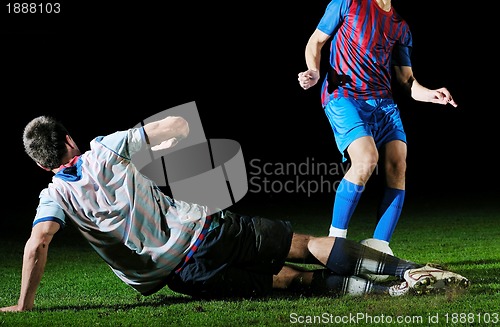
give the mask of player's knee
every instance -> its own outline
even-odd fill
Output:
[[[407,165],[406,160],[402,159],[400,160],[395,160],[387,163],[385,168],[388,176],[393,179],[401,179],[405,177]]]
[[[316,237],[312,237],[308,243],[308,249],[309,253],[322,263],[325,264],[330,254],[335,238],[333,237],[322,237],[320,238]]]
[[[349,170],[351,174],[355,174],[357,176],[361,178],[361,180],[365,180],[371,176],[377,165],[377,161],[372,157],[366,157],[368,158],[363,158],[363,159],[356,162],[353,161],[350,169]]]

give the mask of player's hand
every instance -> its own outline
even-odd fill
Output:
[[[445,87],[434,90],[432,90],[432,93],[430,101],[431,102],[444,105],[449,104],[453,106],[453,107],[457,107],[458,105],[453,99],[453,98],[450,93]]]
[[[5,307],[0,308],[0,312],[19,312],[23,311],[20,306],[16,305],[13,306]]]
[[[157,151],[174,147],[178,142],[178,139],[174,137],[175,138],[171,138],[157,145],[151,147],[152,152],[153,151]]]
[[[316,70],[306,70],[308,71],[298,73],[298,77],[299,85],[305,90],[306,90],[313,86],[317,84],[320,75],[318,71]]]

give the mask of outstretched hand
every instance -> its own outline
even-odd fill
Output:
[[[434,90],[431,90],[431,97],[429,101],[433,103],[442,104],[444,105],[449,104],[453,106],[453,107],[457,107],[458,105],[453,99],[453,98],[448,90],[445,87]]]
[[[178,139],[174,137],[162,142],[162,143],[159,144],[152,147],[151,148],[152,151],[157,151],[170,148],[175,146],[178,142]]]
[[[306,70],[308,71],[298,73],[298,77],[299,85],[305,90],[306,90],[315,85],[316,85],[319,79],[320,75],[318,71],[316,70]]]

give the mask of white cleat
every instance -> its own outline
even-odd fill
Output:
[[[430,265],[427,265],[423,267],[407,270],[404,274],[404,278],[410,289],[419,295],[421,294],[436,293],[443,292],[450,288],[468,288],[470,285],[470,281],[466,278],[458,274],[437,268]]]
[[[410,288],[408,282],[407,283],[406,281],[399,284],[394,285],[389,287],[389,295],[393,297],[403,296],[408,294],[410,290]]]

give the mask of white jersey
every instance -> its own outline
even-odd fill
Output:
[[[206,207],[173,200],[161,192],[154,182],[139,172],[131,160],[132,155],[147,145],[143,128],[133,128],[126,131],[116,132],[107,136],[95,138],[90,144],[90,150],[81,155],[73,166],[60,170],[53,178],[51,183],[40,194],[40,199],[33,225],[46,220],[56,221],[64,226],[68,220],[72,221],[91,245],[120,279],[141,293],[146,294],[162,286],[167,275],[179,264],[202,231],[208,211]]]

